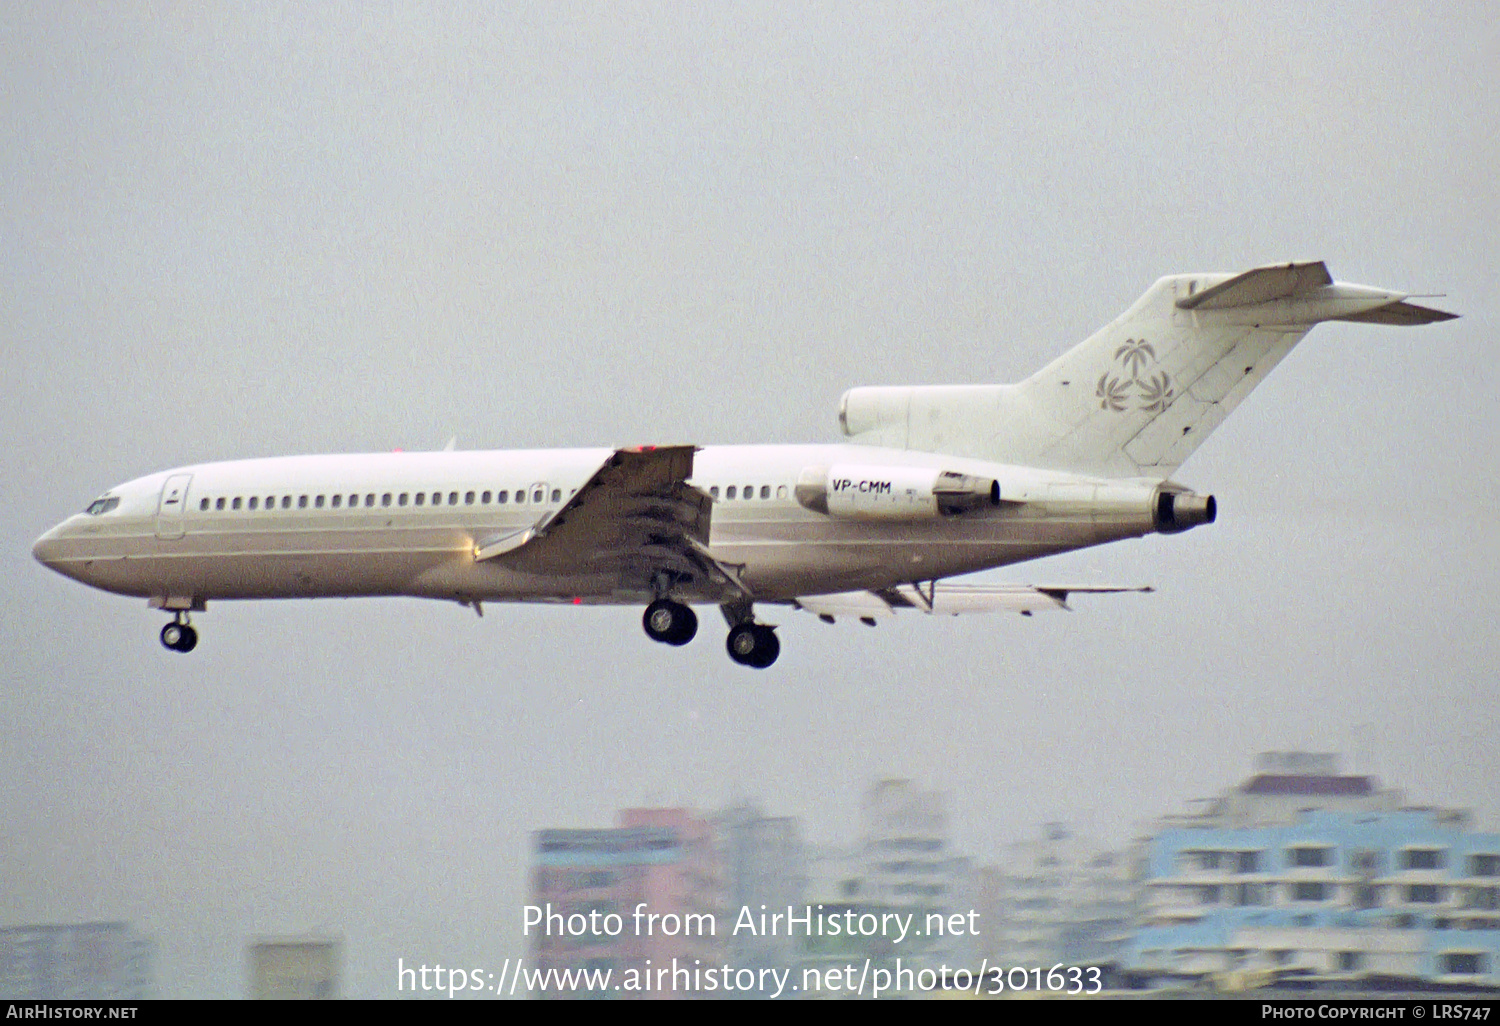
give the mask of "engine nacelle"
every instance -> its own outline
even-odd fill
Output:
[[[796,487],[796,498],[805,508],[837,518],[894,520],[910,520],[955,516],[981,508],[999,505],[999,483],[993,479],[928,468],[872,465],[837,465],[829,468],[813,467],[804,471]]]
[[[1157,494],[1154,520],[1157,531],[1161,533],[1179,533],[1199,525],[1213,523],[1217,516],[1217,503],[1213,495],[1203,496],[1195,493],[1164,488]]]

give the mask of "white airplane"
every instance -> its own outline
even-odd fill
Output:
[[[220,599],[411,596],[457,601],[482,615],[484,601],[644,605],[645,632],[655,641],[682,646],[697,632],[693,603],[719,605],[729,625],[727,648],[733,661],[760,669],[773,664],[781,648],[773,627],[755,619],[756,604],[791,605],[830,621],[842,615],[866,621],[906,608],[933,614],[1063,609],[1068,592],[1151,589],[953,584],[950,577],[1155,532],[1174,533],[1215,521],[1217,504],[1168,478],[1315,323],[1329,319],[1415,326],[1456,316],[1410,303],[1406,294],[1334,282],[1322,262],[1264,266],[1239,274],[1189,274],[1162,278],[1115,321],[1019,384],[854,388],[840,402],[844,444],[465,452],[455,451],[267,458],[179,467],[120,484],[42,536],[34,545],[34,557],[59,573],[172,613],[160,636],[166,648],[187,653],[198,641],[188,615]]]

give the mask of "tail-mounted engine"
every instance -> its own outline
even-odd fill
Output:
[[[1218,511],[1216,501],[1212,495],[1202,496],[1192,492],[1171,490],[1163,487],[1157,494],[1155,502],[1155,527],[1159,533],[1178,533],[1200,525],[1214,523]]]
[[[909,520],[956,516],[1000,504],[1000,492],[997,480],[954,472],[915,467],[867,465],[839,465],[828,468],[814,467],[804,471],[796,487],[796,498],[805,508],[837,518],[862,519]]]

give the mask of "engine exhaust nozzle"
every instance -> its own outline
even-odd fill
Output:
[[[1202,496],[1195,493],[1164,491],[1158,495],[1156,511],[1156,530],[1161,533],[1179,533],[1200,525],[1212,523],[1217,519],[1217,501],[1212,495]]]

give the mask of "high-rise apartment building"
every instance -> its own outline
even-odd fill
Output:
[[[1500,986],[1500,834],[1474,832],[1464,811],[1402,805],[1400,792],[1380,789],[1371,777],[1341,774],[1334,756],[1287,753],[1261,757],[1255,775],[1192,815],[1167,817],[1143,846],[1143,925],[1131,943],[1126,965],[1135,975],[1160,978],[1255,970],[1348,982],[1394,979],[1449,985]]]
[[[527,930],[532,965],[542,971],[610,973],[610,985],[601,996],[675,998],[697,996],[692,969],[723,962],[723,883],[711,825],[705,817],[683,808],[623,810],[614,829],[546,829],[535,833],[532,900],[539,922]],[[629,973],[652,986],[616,989]],[[555,987],[534,995],[540,997],[576,997],[574,992]]]

